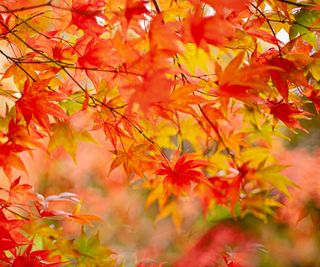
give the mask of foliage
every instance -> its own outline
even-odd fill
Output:
[[[254,244],[265,240],[248,234],[245,224],[271,221],[270,231],[276,232],[278,216],[296,184],[284,174],[285,164],[281,165],[275,153],[279,137],[285,139],[289,130],[295,133],[308,132],[302,121],[318,115],[320,109],[319,78],[319,45],[320,1],[248,0],[25,0],[3,0],[0,4],[1,104],[0,165],[2,172],[0,203],[0,261],[3,266],[120,266],[122,260],[114,250],[100,242],[99,234],[90,228],[101,220],[98,216],[80,213],[81,202],[75,193],[63,192],[75,188],[69,187],[56,177],[50,189],[50,178],[34,176],[30,161],[35,163],[40,152],[46,154],[47,162],[63,158],[67,153],[74,162],[78,162],[81,148],[88,142],[102,147],[102,153],[93,155],[96,161],[104,159],[107,171],[102,174],[92,168],[88,183],[95,183],[106,196],[109,190],[117,194],[129,189],[139,193],[146,211],[154,223],[171,219],[179,233],[187,230],[190,222],[183,203],[187,200],[201,204],[202,231],[209,230],[186,255],[169,263],[177,266],[224,266],[271,266]],[[165,266],[166,260],[157,259],[159,263],[149,262],[140,257],[127,265],[141,266]],[[211,219],[221,222],[237,219],[244,224],[235,228],[230,222],[212,227]],[[69,175],[78,168],[79,192],[83,165],[76,165]],[[313,103],[313,109],[305,108],[307,103]],[[282,266],[292,266],[290,262],[281,262]],[[52,192],[48,197],[37,192]],[[311,200],[312,212],[318,209]],[[304,216],[311,210],[301,208]],[[62,162],[60,169],[66,168],[67,162]],[[89,150],[85,156],[89,162]]]

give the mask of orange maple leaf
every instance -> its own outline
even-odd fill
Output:
[[[0,144],[0,167],[2,167],[6,175],[10,178],[11,176],[12,167],[23,171],[26,172],[26,170],[25,166],[23,162],[17,154],[18,153],[28,150],[24,147],[10,142],[5,142],[7,143]]]
[[[160,102],[167,102],[169,99],[170,92],[174,82],[170,79],[166,77],[166,69],[159,69],[157,70],[150,70],[145,73],[143,77],[143,82],[137,85],[135,92],[131,96],[129,101],[127,110],[131,111],[134,104],[135,103],[139,104],[140,109],[146,113],[150,107]]]
[[[218,45],[216,46],[222,45],[230,38],[234,36],[235,32],[231,24],[221,16],[213,16],[203,17],[201,8],[197,6],[195,14],[185,21],[183,28],[183,38],[185,42],[194,42],[198,46],[207,50],[207,44]]]
[[[30,149],[38,147],[39,148],[45,149],[44,145],[39,141],[38,141],[42,136],[38,133],[33,130],[35,129],[28,129],[26,126],[18,124],[18,122],[13,121],[15,120],[10,120],[8,127],[8,132],[4,135],[9,139],[7,140],[18,145],[20,145],[26,148],[26,149]]]
[[[138,145],[132,144],[127,151],[115,150],[111,152],[116,156],[112,162],[110,167],[109,174],[116,168],[121,165],[123,166],[124,170],[128,177],[132,177],[135,173],[140,177],[144,177],[144,173],[149,169],[153,169],[155,162],[151,156],[147,154],[148,149],[152,149],[152,146],[149,144],[140,144]]]
[[[240,67],[244,58],[245,53],[246,52],[242,51],[232,60],[223,71],[221,67],[216,61],[215,67],[217,78],[218,89],[212,89],[213,93],[215,93],[219,96],[226,97],[233,97],[243,101],[256,101],[258,98],[259,92],[265,88],[266,88],[266,84],[263,78],[266,71],[270,70],[273,67],[261,65],[248,65]]]

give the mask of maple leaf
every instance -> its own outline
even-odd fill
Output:
[[[163,181],[165,185],[171,185],[178,189],[189,189],[191,185],[191,182],[200,183],[208,183],[207,179],[202,172],[194,169],[207,166],[210,164],[206,161],[202,160],[191,159],[195,157],[189,154],[185,154],[178,158],[178,155],[176,151],[174,163],[164,162],[161,163],[162,168],[158,169],[155,173],[159,175],[164,176],[164,180]]]
[[[179,29],[179,25],[173,22],[169,23],[165,23],[163,19],[163,15],[160,14],[153,18],[150,27],[149,35],[150,37],[150,49],[152,54],[156,54],[158,56],[173,56],[178,52],[182,52],[182,46],[181,39],[177,33]],[[170,42],[167,41],[170,39]]]
[[[105,246],[101,245],[100,243],[99,232],[92,236],[88,236],[82,229],[81,235],[75,240],[74,245],[74,249],[77,255],[77,264],[80,266],[98,266],[104,264],[101,266],[114,266],[114,260],[110,256],[114,253],[110,249]]]
[[[30,148],[40,148],[44,149],[44,145],[39,141],[36,139],[40,139],[42,136],[38,133],[33,130],[35,129],[28,129],[23,125],[19,124],[12,119],[11,119],[8,126],[8,132],[4,135],[8,137],[8,141],[9,141],[18,145],[20,145],[26,148],[26,150]]]
[[[98,38],[92,38],[86,45],[85,51],[83,56],[79,58],[78,63],[80,67],[87,68],[102,68],[100,69],[107,68],[115,68],[122,63],[119,58],[119,53],[113,45],[112,41]]]
[[[35,122],[41,126],[47,131],[51,130],[50,129],[50,123],[48,115],[51,115],[57,118],[62,119],[66,119],[68,118],[64,111],[56,104],[52,102],[57,101],[64,99],[64,96],[61,94],[56,92],[45,90],[51,79],[47,79],[34,82],[31,87],[28,80],[25,82],[24,89],[20,98],[16,101],[17,115],[17,119],[20,120],[22,114],[28,126],[31,122]]]
[[[202,17],[202,12],[200,7],[197,7],[195,14],[191,17],[185,20],[183,27],[183,38],[185,42],[194,42],[198,46],[208,51],[207,44],[216,45],[216,46],[223,45],[229,39],[233,37],[235,32],[230,23],[219,16],[214,16]]]
[[[229,209],[232,216],[236,216],[236,209],[235,209],[237,202],[241,201],[240,204],[243,202],[240,199],[240,195],[245,184],[247,180],[251,180],[258,179],[256,174],[257,172],[255,168],[251,168],[247,162],[237,167],[236,173],[233,169],[229,175],[219,176],[213,176],[208,178],[210,186],[199,184],[196,189],[202,201],[203,210],[206,214],[211,203],[213,203],[224,206]]]
[[[310,114],[310,113],[304,111],[295,107],[293,103],[288,103],[288,104],[281,101],[279,102],[273,101],[269,101],[268,104],[270,108],[270,114],[271,114],[277,119],[282,121],[287,127],[292,128],[300,129],[307,132],[307,130],[303,128],[298,120],[298,118],[307,119]]]
[[[282,42],[275,37],[275,36],[268,32],[260,29],[260,28],[267,20],[267,18],[255,18],[257,19],[250,20],[245,24],[244,31],[245,31],[249,34],[255,38],[259,38],[267,42],[277,45],[282,44]]]
[[[126,5],[125,9],[124,14],[128,22],[128,24],[133,17],[134,16],[138,16],[146,14],[150,13],[149,12],[146,7],[145,4],[146,6],[147,1],[143,0],[136,1],[134,0],[126,0]]]
[[[151,149],[149,144],[140,144],[136,145],[132,143],[127,151],[115,150],[111,152],[117,156],[112,162],[110,167],[109,174],[116,168],[121,165],[122,165],[128,177],[133,174],[137,174],[141,177],[144,177],[144,171],[148,170],[152,166],[154,165],[154,161],[151,156],[147,154],[147,151]]]
[[[196,116],[196,113],[192,105],[197,105],[208,101],[202,97],[190,93],[193,93],[200,88],[198,85],[188,84],[183,86],[175,88],[170,94],[168,100],[164,102],[160,102],[153,105],[159,115],[163,117],[168,119],[173,120],[173,116],[178,111]]]
[[[320,91],[315,89],[308,88],[304,93],[305,96],[312,101],[315,108],[318,114],[320,113]]]
[[[224,9],[226,9],[226,8],[238,11],[245,9],[250,1],[251,0],[201,0],[204,2],[210,5],[216,9],[220,12]]]
[[[188,228],[200,212],[194,202],[190,205],[180,196],[193,189],[197,195],[190,194],[191,203],[197,197],[207,204],[216,204],[213,219],[208,211],[209,220],[220,218],[226,207],[234,214],[239,203],[242,217],[249,213],[264,220],[279,206],[277,192],[282,199],[288,195],[288,187],[293,184],[281,174],[281,166],[273,163],[271,143],[275,134],[269,118],[273,116],[274,122],[281,121],[289,127],[302,129],[299,119],[310,115],[301,109],[310,99],[320,112],[319,79],[319,55],[317,41],[319,33],[319,15],[317,1],[215,0],[0,0],[0,37],[2,46],[0,50],[4,71],[1,76],[0,95],[6,114],[0,107],[0,167],[10,179],[1,181],[0,196],[0,265],[18,267],[32,266],[36,267],[69,265],[84,266],[118,266],[110,250],[100,245],[99,236],[88,237],[84,232],[77,238],[64,240],[63,229],[58,222],[51,224],[51,220],[71,221],[86,224],[98,217],[60,209],[60,205],[75,204],[78,211],[79,201],[73,193],[58,193],[45,198],[32,193],[31,186],[12,175],[13,171],[26,171],[25,163],[39,158],[22,157],[36,150],[43,152],[65,149],[75,160],[79,141],[90,140],[89,130],[97,130],[94,135],[103,143],[106,137],[114,148],[110,172],[121,165],[128,178],[140,176],[134,185],[149,191],[146,203],[156,221],[170,216],[178,229],[188,232]],[[258,262],[261,253],[252,253],[254,245],[244,233],[225,226],[225,221],[223,227],[210,230],[180,262],[168,264],[176,267],[233,266],[251,266]],[[84,183],[96,186],[105,185],[123,195],[120,186],[124,184],[117,172],[111,181],[97,178],[103,171],[96,167],[87,170],[81,163],[76,174],[76,188],[84,196],[99,188],[81,189],[82,177],[88,171],[94,179]],[[48,180],[49,176],[60,177],[65,171],[49,169],[41,179],[40,190],[56,191],[61,184],[62,179]],[[137,252],[138,266],[149,265],[141,259],[167,254],[163,235],[159,246]],[[133,204],[135,208],[121,217],[121,225],[130,223],[142,208]],[[175,150],[179,142],[184,150],[196,153],[181,155],[178,150],[171,161],[164,156]],[[291,41],[284,45],[276,38],[287,32]],[[246,247],[254,258],[245,262]],[[132,199],[117,204],[122,210]],[[290,265],[290,259],[280,260],[279,267],[283,261]],[[71,262],[60,263],[60,257]],[[189,217],[182,226],[183,216]],[[78,113],[89,115],[86,119]],[[257,153],[262,147],[266,152]],[[214,161],[214,169],[208,163]],[[296,256],[293,264],[299,264]],[[238,249],[243,243],[245,250]],[[193,155],[201,155],[204,160]],[[163,265],[148,264],[153,267]]]
[[[208,120],[204,119],[204,123],[205,129],[207,132],[208,133],[213,130],[211,124],[215,125],[215,127],[218,127],[218,122],[221,120],[227,121],[227,120],[221,111],[217,108],[213,107],[211,103],[207,104],[206,104],[201,108],[203,113],[206,116],[204,117],[210,118],[210,123]]]
[[[2,252],[6,250],[9,250],[19,245],[10,234],[11,233],[4,228],[0,226],[0,251]]]
[[[124,62],[120,57],[120,50],[115,48],[113,42],[109,39],[107,40],[96,37],[92,38],[84,36],[83,40],[84,44],[79,43],[79,47],[85,45],[85,48],[81,56],[80,55],[77,64],[80,69],[84,69],[88,77],[89,77],[96,87],[98,87],[101,80],[103,79],[107,81],[114,79],[116,77],[117,71],[116,71]],[[105,71],[97,72],[95,69],[100,70],[107,70]]]
[[[259,56],[258,56],[256,51],[253,53],[251,61],[256,63],[271,67],[268,71],[268,68],[263,76],[269,76],[272,80],[273,84],[274,84],[278,91],[285,101],[288,101],[289,89],[289,84],[291,83],[295,84],[299,86],[304,86],[308,87],[309,85],[304,76],[293,61],[282,57],[277,50],[273,49],[269,49],[269,50]]]
[[[131,96],[128,105],[127,110],[130,111],[132,110],[134,103],[137,103],[142,111],[147,112],[151,106],[160,102],[164,102],[168,101],[170,92],[174,82],[170,79],[166,77],[166,69],[159,69],[157,70],[151,70],[146,72],[143,77],[143,82],[138,85],[135,91]]]
[[[57,267],[61,266],[62,262],[57,262],[53,263],[48,261],[50,253],[50,251],[48,250],[38,250],[32,251],[32,244],[30,244],[26,249],[23,254],[24,255],[17,255],[14,260],[12,264],[12,267],[32,266],[35,267]]]
[[[50,140],[48,144],[48,152],[52,152],[61,147],[70,155],[76,163],[76,152],[78,147],[78,143],[82,141],[83,142],[94,142],[94,140],[88,131],[84,129],[77,129],[71,124],[72,120],[76,114],[74,114],[69,121],[61,122],[57,123],[53,125],[51,131]]]
[[[5,17],[7,18],[4,19],[2,14],[0,14],[0,22],[1,20],[0,29],[0,36],[5,36],[8,32],[8,30],[1,24],[4,24],[8,26],[9,21],[11,17],[11,14]]]
[[[33,192],[31,191],[32,187],[31,185],[24,183],[23,185],[21,182],[21,176],[19,176],[19,177],[12,181],[10,185],[10,189],[8,190],[7,190],[9,194],[9,200],[14,203],[14,202],[18,202],[18,200],[22,200],[27,202],[36,199]]]
[[[59,61],[63,61],[67,63],[69,63],[74,62],[75,58],[75,51],[73,47],[67,46],[60,42],[56,42],[50,46],[52,51],[52,56],[55,60]]]
[[[120,97],[115,97],[106,102],[106,107],[101,107],[101,112],[98,114],[93,115],[94,125],[92,130],[102,129],[100,128],[102,128],[106,136],[106,139],[108,139],[116,150],[117,147],[117,143],[120,138],[131,138],[125,130],[121,128],[121,118],[120,120],[116,119],[113,113],[107,107],[109,107],[120,106],[124,104],[122,103]]]
[[[102,11],[105,5],[105,0],[72,0],[72,19],[70,23],[76,25],[80,29],[84,30],[86,34],[97,36],[101,35],[105,30],[104,26],[102,26],[98,23],[97,18],[108,19],[104,15]]]
[[[46,64],[36,64],[38,63],[32,64],[30,62],[36,61],[36,55],[33,51],[29,53],[25,54],[22,60],[30,63],[30,64],[26,64],[22,69],[17,66],[17,64],[11,64],[9,68],[5,72],[2,77],[2,79],[7,79],[5,78],[13,77],[14,82],[20,92],[23,91],[24,86],[25,88],[26,81],[32,77],[37,80],[44,80],[50,77],[55,76],[60,69],[55,66],[50,66]],[[39,47],[35,45],[35,47],[39,49],[43,49],[42,46]],[[34,43],[37,43],[36,39]],[[46,45],[49,46],[51,45]]]
[[[216,61],[215,67],[217,78],[217,83],[220,88],[213,88],[211,91],[219,96],[226,97],[233,97],[243,101],[257,101],[259,92],[263,90],[266,86],[265,80],[263,77],[266,71],[270,70],[270,66],[260,66],[262,65],[246,66],[240,68],[242,62],[244,58],[245,52],[242,51],[233,59],[223,71],[221,67]]]
[[[238,175],[226,178],[222,177],[210,177],[209,180],[212,185],[212,191],[214,198],[215,199],[217,203],[222,204],[226,206],[230,203],[230,209],[233,213],[237,201],[238,201],[240,195],[241,185],[244,176]]]
[[[29,150],[28,149],[20,145],[14,144],[9,142],[5,142],[7,143],[0,144],[0,165],[8,177],[11,177],[11,173],[12,169],[13,168],[26,172],[26,168],[23,162],[19,156],[16,154],[27,150]]]

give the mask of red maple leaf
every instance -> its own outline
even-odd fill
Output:
[[[24,267],[28,266],[37,267],[58,267],[62,265],[62,262],[57,262],[51,263],[48,261],[50,253],[50,251],[48,250],[40,250],[32,251],[32,245],[29,245],[23,254],[24,255],[17,255],[15,258],[14,262],[12,263],[12,267]]]
[[[312,88],[308,88],[305,92],[304,94],[308,99],[312,101],[315,108],[318,114],[320,113],[320,91]]]
[[[25,83],[24,88],[22,95],[20,99],[16,101],[17,117],[18,121],[23,116],[28,126],[31,122],[35,122],[41,126],[46,130],[49,131],[50,127],[50,121],[48,115],[51,115],[57,118],[67,119],[67,116],[63,110],[57,105],[52,102],[64,99],[64,97],[62,94],[52,91],[45,90],[51,79],[46,79],[44,80],[36,81],[30,86],[28,79]]]
[[[134,17],[132,16],[137,16],[145,14],[148,14],[149,12],[146,7],[145,4],[148,2],[146,1],[141,1],[127,0],[126,3],[126,7],[124,13],[125,16],[128,22]]]
[[[249,0],[204,0],[202,1],[210,5],[216,9],[217,11],[221,11],[227,8],[233,10],[240,11],[246,8],[249,2]]]
[[[298,120],[298,118],[302,118],[306,119],[310,114],[302,110],[295,107],[293,103],[285,103],[281,101],[279,102],[273,101],[269,101],[268,103],[270,107],[270,113],[277,119],[282,121],[287,127],[300,129],[304,131],[306,131],[300,124]]]
[[[105,0],[72,0],[72,17],[71,24],[75,25],[80,29],[84,30],[88,34],[97,36],[101,34],[105,31],[104,27],[98,24],[97,17],[104,19],[106,19],[102,11],[105,5]]]
[[[167,162],[161,162],[162,168],[158,169],[156,173],[159,175],[164,175],[164,183],[168,185],[172,185],[178,189],[188,189],[192,182],[199,183],[203,182],[208,183],[206,178],[203,173],[195,169],[202,167],[208,166],[210,164],[206,161],[203,160],[189,159],[194,157],[190,154],[186,154],[178,158],[177,152],[174,157],[175,157],[174,164]]]
[[[289,91],[289,85],[294,84],[298,86],[308,86],[308,82],[306,80],[303,74],[296,65],[295,62],[285,58],[282,58],[278,51],[274,49],[270,49],[261,55],[257,55],[257,51],[254,51],[251,58],[252,62],[253,62],[267,66],[271,69],[266,69],[266,73],[260,76],[269,76],[272,80],[273,83],[278,91],[285,101],[288,101]]]

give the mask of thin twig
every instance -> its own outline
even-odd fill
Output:
[[[41,4],[30,6],[18,8],[9,10],[7,7],[1,4],[0,5],[1,6],[7,10],[0,10],[0,13],[8,13],[6,14],[11,13],[20,12],[28,10],[36,9],[48,6],[51,6],[51,4],[53,0],[49,0],[47,3]]]
[[[215,124],[214,124],[203,110],[201,106],[199,105],[198,104],[199,109],[204,117],[210,125],[216,134],[220,142],[221,143],[232,160],[232,161],[237,169],[239,169],[236,159],[234,155],[230,149],[226,144],[221,135],[218,129]]]
[[[161,10],[157,2],[157,0],[152,0],[152,2],[154,5],[157,12],[157,13],[161,13]]]

